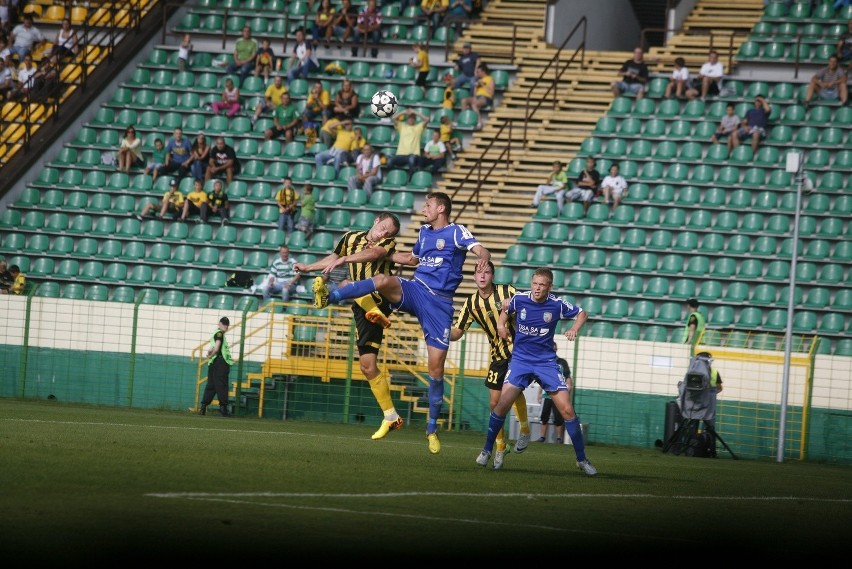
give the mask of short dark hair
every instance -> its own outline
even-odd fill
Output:
[[[550,283],[553,284],[553,272],[549,268],[543,267],[535,270],[533,274],[533,278],[536,276],[543,276],[549,279]]]
[[[228,317],[222,317],[219,322],[224,325],[228,326],[230,325],[230,321]]]
[[[686,303],[689,307],[698,309],[697,308],[699,307],[699,303],[697,299],[693,298],[689,298]]]
[[[676,57],[674,61],[675,65],[681,66],[681,67],[685,66],[685,59],[682,57]]]
[[[434,198],[439,204],[444,205],[446,217],[449,218],[451,214],[452,204],[451,198],[447,194],[443,192],[431,192],[426,196],[426,200]]]
[[[20,271],[19,265],[13,264],[8,269],[10,273],[19,273]]]
[[[395,215],[391,213],[385,212],[377,214],[376,219],[380,221],[387,219],[391,219],[394,226],[397,232],[400,230],[401,226],[399,218]]]

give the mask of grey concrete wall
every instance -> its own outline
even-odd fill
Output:
[[[548,6],[546,21],[545,36],[548,42],[556,47],[560,46],[577,23],[585,16],[587,21],[586,49],[597,50],[630,51],[639,44],[641,28],[629,0],[551,0]],[[568,47],[578,47],[582,37],[578,34],[568,43]]]

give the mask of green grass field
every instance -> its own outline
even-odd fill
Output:
[[[442,453],[430,456],[422,428],[405,428],[378,442],[369,439],[374,427],[195,415],[182,413],[103,408],[0,399],[2,515],[0,519],[0,559],[30,566],[40,561],[115,561],[132,564],[155,561],[282,563],[299,559],[319,563],[368,559],[390,567],[422,560],[543,560],[591,559],[600,563],[641,553],[678,553],[665,563],[730,562],[729,552],[755,560],[832,559],[852,552],[852,468],[832,465],[734,460],[722,449],[718,459],[691,458],[647,450],[591,445],[587,453],[601,474],[591,479],[577,471],[571,447],[533,443],[523,455],[510,454],[502,471],[480,468],[474,461],[484,441],[483,433],[441,433]]]

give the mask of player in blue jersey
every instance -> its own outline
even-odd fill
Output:
[[[440,453],[440,444],[437,434],[437,423],[443,403],[445,362],[449,345],[454,311],[453,297],[463,278],[463,267],[468,251],[478,256],[477,271],[485,270],[491,257],[490,252],[478,242],[465,226],[449,222],[453,202],[444,192],[433,192],[428,195],[422,210],[425,223],[421,226],[418,238],[410,253],[395,253],[392,258],[395,263],[417,266],[411,279],[382,274],[367,279],[353,282],[330,292],[321,276],[314,280],[313,287],[315,306],[321,308],[343,300],[357,298],[377,292],[390,303],[392,309],[407,312],[417,317],[422,329],[427,347],[429,376],[429,415],[426,431],[429,451],[433,454]]]
[[[553,274],[549,269],[539,268],[533,274],[530,291],[517,293],[505,303],[498,321],[498,333],[501,338],[510,338],[510,333],[507,327],[510,315],[515,315],[515,333],[510,365],[503,384],[500,397],[490,416],[485,446],[476,459],[477,465],[486,466],[491,456],[497,435],[503,427],[506,416],[518,394],[534,381],[538,381],[551,398],[557,411],[563,416],[566,432],[571,439],[579,469],[589,476],[597,475],[597,471],[585,455],[584,443],[579,421],[569,395],[569,390],[557,361],[554,337],[558,322],[563,319],[574,319],[574,324],[564,333],[567,340],[574,341],[587,319],[587,313],[579,307],[551,294]]]

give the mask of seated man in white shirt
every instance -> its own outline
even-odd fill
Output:
[[[619,174],[619,167],[616,163],[610,166],[609,176],[608,174],[601,183],[601,189],[604,197],[605,203],[609,204],[613,209],[617,208],[623,198],[627,196],[628,185],[624,177]]]
[[[686,95],[690,100],[700,95],[701,99],[705,100],[708,95],[718,95],[721,90],[721,84],[724,73],[724,68],[722,63],[718,61],[718,53],[714,50],[710,50],[708,57],[708,61],[702,65],[698,74],[691,86],[687,91]]]
[[[361,154],[357,157],[355,167],[357,172],[348,178],[348,190],[365,189],[368,199],[371,195],[373,188],[381,182],[381,162],[379,156],[374,154],[370,144],[366,144],[362,149]]]

